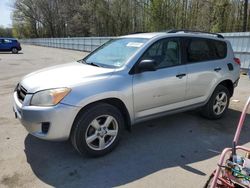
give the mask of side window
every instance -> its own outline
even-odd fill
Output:
[[[146,51],[142,57],[142,59],[152,59],[156,61],[156,63],[157,69],[179,65],[181,64],[180,55],[180,43],[178,39],[164,39],[155,43]]]
[[[226,57],[227,53],[227,46],[225,42],[221,41],[214,40],[210,39],[191,39],[191,40],[187,49],[187,54],[188,62],[198,62],[212,60],[221,59]]]
[[[227,53],[227,44],[225,42],[221,41],[214,41],[212,42],[215,49],[216,57],[216,59],[221,59],[226,57]]]
[[[161,42],[157,42],[153,44],[146,52],[143,57],[145,57],[142,59],[153,59],[157,57],[157,56],[161,56],[162,52],[162,44]]]
[[[208,40],[204,39],[192,39],[190,42],[187,50],[187,54],[188,62],[197,62],[211,60],[211,56],[213,56],[211,49],[210,51]]]
[[[7,39],[4,39],[4,43],[12,43],[12,41]]]

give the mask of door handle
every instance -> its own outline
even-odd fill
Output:
[[[187,75],[183,73],[184,74],[179,74],[175,76],[178,77],[180,79],[185,76]]]
[[[214,71],[218,72],[222,69],[220,67],[216,67],[214,70]]]

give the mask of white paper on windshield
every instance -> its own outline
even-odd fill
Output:
[[[142,46],[143,44],[144,43],[134,42],[129,42],[126,46],[130,47],[134,47],[138,48]]]

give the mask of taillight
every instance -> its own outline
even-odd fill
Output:
[[[238,58],[234,58],[234,62],[238,64],[239,65],[241,65],[240,59]]]

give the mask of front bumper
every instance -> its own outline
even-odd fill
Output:
[[[75,118],[80,109],[77,107],[64,104],[60,103],[54,106],[46,107],[31,106],[27,105],[33,95],[27,94],[22,104],[17,97],[17,92],[14,92],[14,103],[13,108],[15,115],[20,121],[29,133],[39,138],[47,140],[67,140],[69,137],[72,125]],[[49,125],[48,129],[45,132],[42,128],[43,124]]]

